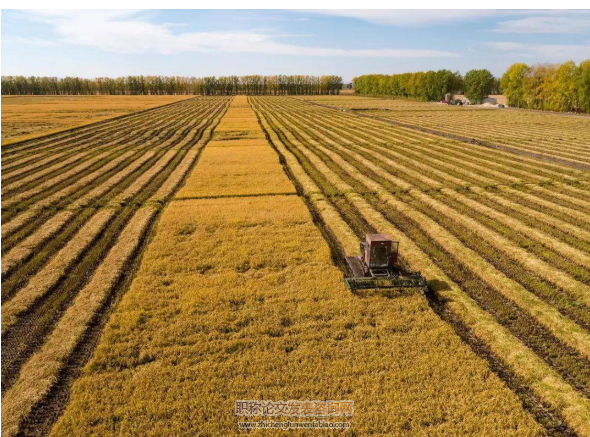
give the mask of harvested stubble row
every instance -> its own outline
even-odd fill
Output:
[[[144,141],[160,134],[164,128],[178,121],[178,119],[169,117],[173,114],[181,115],[191,108],[189,102],[165,106],[135,114],[128,115],[124,118],[97,123],[86,127],[54,135],[3,147],[3,176],[10,178],[20,176],[20,172],[25,167],[30,171],[44,159],[44,165],[48,164],[47,159],[54,158],[51,162],[58,162],[64,155],[69,156],[78,153],[81,148],[90,148],[97,145],[101,146],[119,144],[131,139],[138,139],[141,135]],[[145,130],[146,122],[149,129]]]
[[[408,295],[393,300],[377,295],[357,297],[344,290],[341,272],[331,263],[330,250],[305,205],[284,172],[245,97],[235,98],[184,187],[165,209],[133,283],[114,312],[94,356],[74,386],[70,404],[50,435],[239,435],[234,409],[234,399],[353,399],[356,405],[350,435],[471,435],[526,436],[543,435],[542,429],[525,413],[514,396],[460,340],[454,332],[434,314],[423,297]],[[330,225],[346,245],[356,246],[355,235],[335,214]],[[335,212],[326,202],[323,215]]]
[[[126,278],[133,272],[138,260],[138,252],[157,215],[192,167],[231,100],[226,97],[199,97],[173,105],[142,113],[138,126],[127,126],[127,118],[108,123],[115,131],[131,129],[140,135],[120,146],[123,152],[117,160],[101,167],[90,168],[73,178],[55,177],[61,180],[53,185],[47,177],[47,186],[35,195],[40,201],[9,215],[6,241],[11,245],[5,255],[11,260],[9,269],[2,276],[2,407],[3,436],[36,433],[46,432],[65,402],[70,385],[62,382],[63,375],[76,373],[72,363],[80,361],[76,354],[97,340],[111,305],[123,290]],[[101,139],[90,134],[89,141],[80,147],[80,154],[101,145]],[[77,141],[61,133],[67,148],[74,147]],[[54,386],[64,392],[52,403],[46,400],[55,395]],[[39,138],[40,148],[52,142]],[[72,138],[78,138],[78,131],[71,131]],[[2,212],[11,213],[11,208]]]
[[[335,98],[327,96],[317,97],[303,97],[317,103],[358,111],[361,113],[405,123],[410,125],[428,128],[454,135],[459,135],[538,154],[586,164],[590,164],[590,117],[582,115],[575,117],[519,110],[501,110],[464,107],[451,107],[433,104],[387,99],[360,97]]]
[[[517,218],[501,216],[501,205],[481,200],[489,189],[496,196],[520,206],[519,197],[505,195],[504,190],[511,190],[558,207],[562,199],[553,195],[554,186],[569,192],[563,180],[573,183],[582,180],[576,190],[585,190],[585,173],[512,156],[515,167],[519,167],[520,177],[517,181],[503,176],[500,165],[491,170],[504,159],[504,153],[479,149],[477,155],[484,155],[487,167],[475,166],[467,160],[462,168],[492,181],[492,186],[477,186],[475,178],[468,179],[466,184],[452,185],[452,168],[412,159],[423,150],[422,143],[412,141],[402,144],[387,139],[401,137],[406,131],[378,121],[370,121],[346,114],[300,102],[295,99],[254,98],[255,106],[263,118],[265,127],[286,158],[291,157],[289,168],[300,166],[299,175],[304,171],[314,180],[315,188],[304,190],[313,203],[322,200],[318,210],[326,210],[327,201],[358,234],[374,229],[391,232],[402,241],[402,251],[411,267],[432,273],[431,277],[451,284],[437,293],[449,302],[445,303],[460,319],[521,381],[515,389],[530,392],[553,411],[558,423],[561,416],[569,428],[581,435],[590,435],[590,405],[588,398],[590,375],[590,342],[587,298],[589,286],[586,268],[588,246],[574,244],[565,236],[588,232],[589,227],[576,223],[553,234],[554,240],[531,222],[525,224]],[[467,145],[439,139],[440,152],[433,146],[430,153],[442,162],[449,162],[455,150],[469,150]],[[405,159],[406,170],[387,159],[389,149]],[[538,175],[548,169],[563,176],[556,181],[539,180]],[[532,207],[537,215],[545,215],[545,211],[531,202],[527,207]],[[423,170],[418,174],[411,170],[420,164]],[[543,407],[536,414],[542,420]],[[546,186],[537,190],[539,182]],[[552,426],[552,433],[560,428]]]
[[[51,133],[81,125],[91,123],[137,111],[183,100],[190,96],[171,95],[167,96],[2,96],[2,145],[18,142],[41,135],[46,135]]]

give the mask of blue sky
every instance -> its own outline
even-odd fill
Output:
[[[348,81],[357,75],[369,73],[393,73],[445,68],[464,73],[472,68],[487,68],[498,76],[513,62],[536,63],[590,59],[590,10],[578,11],[425,10],[421,11],[335,10],[316,11],[234,10],[68,11],[32,11],[2,10],[2,75],[37,75],[94,77],[146,74],[203,76],[207,75],[280,74],[338,74]]]

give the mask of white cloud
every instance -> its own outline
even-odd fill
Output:
[[[487,42],[486,46],[498,51],[508,54],[512,54],[525,57],[530,57],[534,58],[535,62],[541,61],[554,62],[562,62],[568,60],[581,61],[590,57],[590,41],[586,44],[572,45],[546,44],[526,44],[515,42]]]
[[[527,34],[532,33],[543,33],[547,34],[552,33],[572,34],[588,32],[590,29],[590,18],[578,18],[571,16],[536,16],[499,22],[494,30],[495,32]]]
[[[418,10],[380,10],[360,9],[356,10],[349,9],[345,10],[307,10],[304,12],[341,17],[354,18],[375,24],[379,24],[401,26],[418,26],[428,24],[442,24],[463,21],[468,21],[497,15],[500,11],[490,10],[436,10],[432,9]]]
[[[312,47],[281,43],[275,40],[278,36],[257,31],[235,32],[187,32],[173,33],[177,26],[150,23],[142,14],[135,11],[43,11],[33,13],[34,19],[50,24],[62,42],[98,48],[107,51],[126,54],[155,53],[164,54],[174,54],[186,52],[207,52],[252,53],[283,55],[355,57],[395,57],[402,58],[459,56],[456,52],[418,49],[343,49]]]
[[[418,27],[428,25],[442,25],[460,22],[472,22],[486,18],[494,18],[504,20],[497,22],[493,31],[507,33],[578,33],[587,32],[590,28],[590,11],[585,10],[461,10],[431,10],[308,10],[304,12],[331,16],[353,18],[375,24],[388,25],[402,27]]]
[[[6,37],[8,38],[3,38],[2,42],[9,44],[18,44],[31,46],[42,47],[49,47],[60,46],[57,42],[49,40],[39,38],[17,37]]]
[[[526,50],[526,45],[522,43],[514,42],[487,42],[486,45],[496,50],[503,51],[511,51]]]

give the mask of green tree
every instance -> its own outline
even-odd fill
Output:
[[[465,76],[464,82],[465,90],[465,96],[469,99],[471,103],[475,103],[480,104],[484,98],[486,98],[492,91],[494,84],[494,77],[486,68],[481,70],[470,70]]]

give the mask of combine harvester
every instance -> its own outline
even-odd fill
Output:
[[[355,257],[345,257],[350,275],[344,279],[347,288],[353,292],[359,289],[407,289],[412,288],[425,295],[427,289],[427,280],[418,272],[411,272],[405,271],[398,266],[398,256],[399,242],[393,240],[385,234],[366,234],[366,241],[360,243],[361,253]]]

